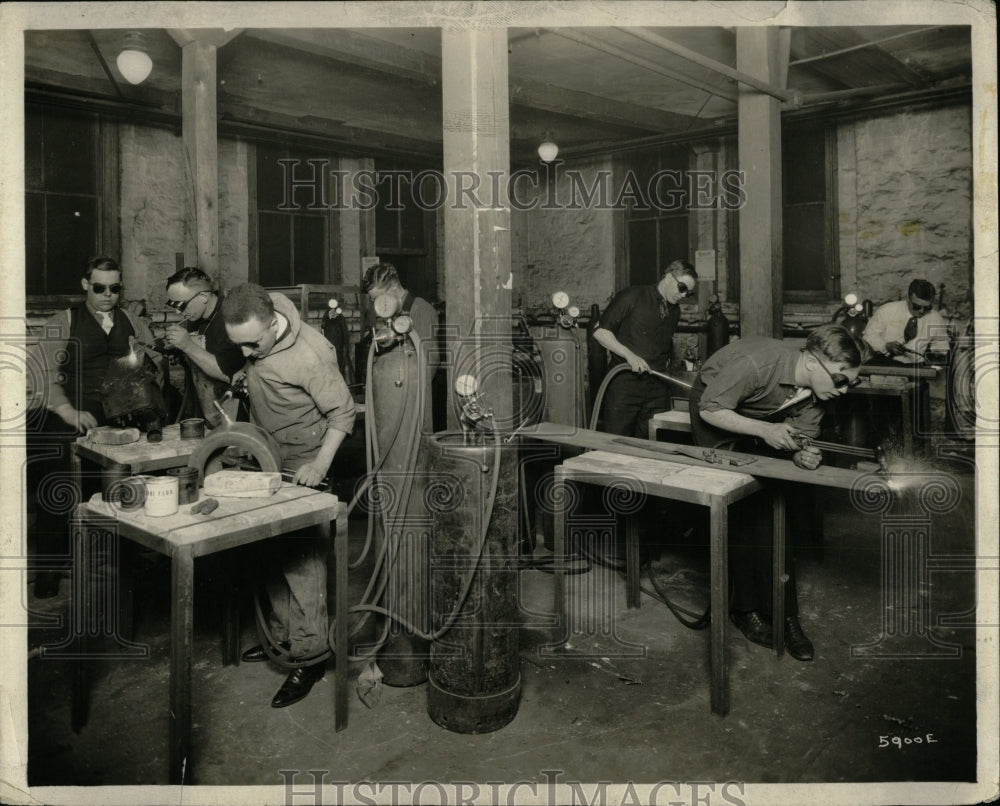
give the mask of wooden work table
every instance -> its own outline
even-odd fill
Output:
[[[80,623],[73,626],[73,634],[79,648],[74,688],[73,727],[78,731],[87,721],[87,673],[83,661],[91,657],[86,649],[88,639],[108,632],[107,613],[94,616],[88,611],[99,602],[103,591],[94,591],[89,556],[90,530],[104,530],[170,557],[171,564],[171,623],[169,776],[171,784],[192,782],[191,735],[191,663],[194,599],[194,558],[296,531],[314,528],[318,536],[330,538],[332,521],[337,524],[334,543],[335,565],[335,729],[339,731],[347,726],[347,612],[348,606],[347,511],[335,495],[285,483],[276,493],[265,498],[218,497],[219,507],[209,514],[191,514],[193,503],[181,506],[176,514],[163,517],[148,517],[142,509],[123,511],[118,506],[101,501],[99,496],[76,507],[72,522],[74,543],[74,600],[83,605],[76,609]],[[239,653],[234,641],[228,642],[227,655]],[[113,618],[109,628],[119,629]]]

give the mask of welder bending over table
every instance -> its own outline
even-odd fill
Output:
[[[755,444],[749,450],[785,452],[802,469],[815,470],[822,461],[821,452],[807,441],[818,435],[828,402],[847,392],[857,381],[862,355],[860,346],[846,329],[838,325],[824,325],[813,331],[802,350],[774,338],[750,337],[721,348],[702,365],[689,397],[692,434],[697,445],[710,448],[745,437]],[[731,512],[733,524],[747,524],[747,532],[730,531],[730,567],[734,585],[730,618],[751,642],[770,647],[773,636],[771,618],[784,618],[785,647],[796,660],[811,661],[815,650],[799,624],[793,556],[788,557],[784,614],[770,614],[773,533],[770,509],[756,496],[735,504]],[[795,525],[808,514],[802,505],[807,496],[794,496],[787,513]]]

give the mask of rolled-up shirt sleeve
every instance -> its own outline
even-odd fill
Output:
[[[326,419],[329,427],[349,434],[353,431],[356,415],[356,407],[352,396],[340,372],[334,364],[333,371],[318,372],[310,376],[305,388],[314,401],[318,409]]]

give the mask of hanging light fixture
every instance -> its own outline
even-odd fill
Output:
[[[557,144],[552,141],[551,133],[547,132],[543,134],[543,141],[538,147],[537,151],[541,160],[546,163],[550,163],[555,160],[559,150]]]
[[[130,31],[126,34],[124,47],[118,56],[116,62],[119,70],[124,78],[133,85],[141,84],[149,75],[153,67],[153,63],[147,51],[146,38],[140,31]]]

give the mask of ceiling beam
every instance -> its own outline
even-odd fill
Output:
[[[294,31],[256,30],[248,32],[247,36],[320,56],[357,67],[435,86],[439,85],[441,77],[441,57],[410,48],[396,46],[388,47],[386,42],[373,37],[342,29],[303,29]],[[655,132],[676,132],[685,130],[698,122],[697,118],[660,109],[645,107],[517,76],[510,75],[510,99],[513,104],[605,123],[622,124]]]
[[[614,44],[591,34],[584,34],[572,29],[562,28],[546,29],[559,36],[600,51],[641,67],[649,71],[669,78],[673,80],[735,103],[737,98],[736,93],[730,90],[724,90],[636,55]]]
[[[209,45],[219,48],[227,44],[233,39],[241,34],[246,29],[166,29],[168,33],[181,48],[193,42]]]
[[[619,28],[619,30],[639,39],[737,82],[742,83],[780,100],[795,108],[798,104],[798,98],[796,94],[770,84],[716,60],[712,59],[643,28]]]

